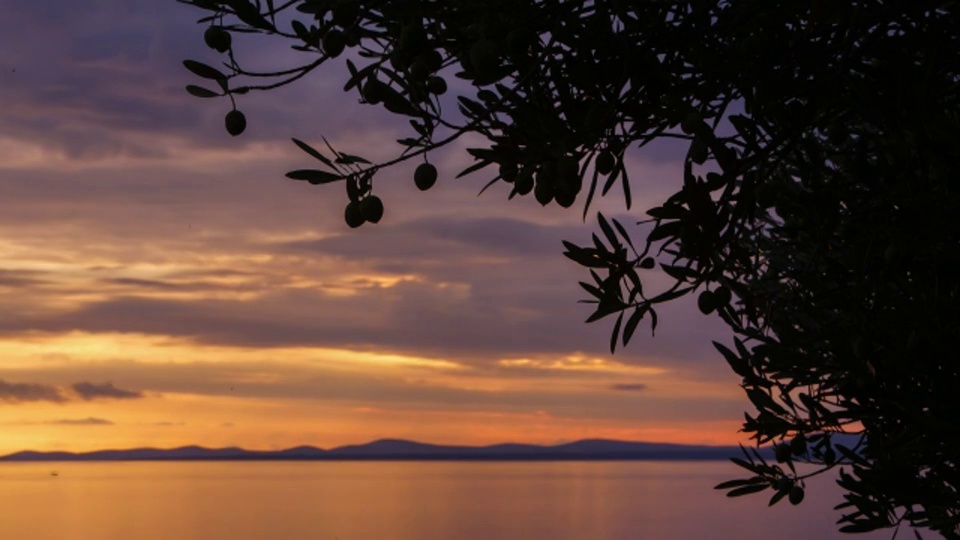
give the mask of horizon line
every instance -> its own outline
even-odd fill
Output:
[[[247,454],[253,457],[276,454],[298,450],[311,450],[324,453],[343,451],[348,449],[364,452],[373,450],[372,445],[386,443],[409,444],[436,451],[465,452],[494,449],[505,446],[521,447],[529,451],[548,453],[552,451],[563,451],[563,447],[582,443],[635,445],[640,446],[657,447],[661,450],[725,450],[745,448],[742,444],[732,445],[697,444],[667,442],[639,441],[599,438],[589,438],[551,444],[504,442],[480,445],[442,444],[395,438],[381,438],[362,443],[346,444],[327,448],[310,444],[304,444],[276,449],[250,449],[239,446],[210,447],[199,444],[190,444],[166,448],[150,446],[142,446],[122,448],[108,448],[81,451],[69,450],[40,450],[24,449],[0,456],[0,460],[8,460],[24,454],[31,454],[39,457],[54,455],[68,455],[72,457],[88,457],[104,453],[161,452],[192,451],[207,452],[219,452],[230,451]],[[621,453],[628,454],[629,450],[615,451],[598,449],[593,452],[570,452],[572,456],[580,455]],[[381,455],[410,455],[409,450],[386,449],[381,451]],[[509,448],[503,452],[510,452]]]

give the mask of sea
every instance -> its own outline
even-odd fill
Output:
[[[746,539],[808,540],[852,537],[837,532],[836,519],[841,515],[832,507],[842,501],[841,491],[830,478],[818,478],[808,486],[806,499],[795,508],[785,501],[768,508],[769,493],[730,499],[712,486],[745,475],[733,464],[720,461],[597,461],[502,462],[450,461],[209,461],[161,462],[82,462],[0,463],[0,539],[33,540],[226,540],[301,539],[334,540],[521,540]],[[891,539],[893,530],[857,535],[856,540]],[[898,538],[914,538],[912,531],[900,531]]]

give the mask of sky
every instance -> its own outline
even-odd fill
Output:
[[[77,0],[12,3],[0,21],[0,438],[0,455],[24,449],[75,450],[194,445],[273,449],[309,444],[327,448],[385,438],[477,445],[510,441],[549,444],[589,438],[728,444],[746,440],[739,430],[746,404],[737,381],[710,342],[729,339],[720,321],[699,314],[691,300],[665,307],[655,337],[645,321],[628,347],[609,355],[610,321],[583,324],[590,311],[576,282],[590,277],[562,254],[562,240],[586,243],[596,225],[594,215],[582,220],[582,199],[570,210],[539,206],[531,197],[509,200],[503,183],[477,196],[490,174],[453,178],[470,160],[460,142],[430,155],[442,178],[424,194],[414,187],[410,163],[379,173],[374,189],[387,205],[382,223],[351,230],[342,222],[346,195],[340,185],[313,186],[283,178],[286,171],[315,164],[289,141],[292,136],[317,144],[323,135],[342,150],[384,160],[400,151],[394,140],[409,135],[403,121],[342,91],[345,69],[334,64],[289,87],[239,98],[249,129],[236,139],[222,129],[228,101],[191,98],[183,87],[199,82],[180,63],[189,58],[214,64],[219,56],[204,46],[198,11],[170,0]],[[680,181],[680,153],[666,146],[627,154],[636,204],[628,212],[614,192],[597,207],[629,224],[671,193]],[[272,67],[295,58],[282,42],[249,44],[246,57]],[[664,282],[653,270],[649,283]]]

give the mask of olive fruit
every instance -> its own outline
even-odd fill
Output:
[[[418,59],[413,62],[410,67],[410,75],[412,79],[419,81],[425,80],[430,76],[431,72],[425,62]]]
[[[234,109],[227,113],[225,117],[225,127],[228,133],[233,136],[237,136],[244,132],[246,125],[246,120],[244,114],[238,110]]]
[[[370,195],[360,201],[359,206],[360,214],[364,220],[373,223],[378,223],[382,217],[384,212],[384,207],[380,198],[374,195]]]
[[[414,175],[414,182],[418,189],[425,191],[431,188],[436,182],[438,175],[436,167],[434,165],[427,163],[423,163],[416,168]]]
[[[538,175],[534,192],[535,199],[542,205],[545,206],[553,200],[554,196],[554,189],[552,183],[543,179],[542,175]]]
[[[347,225],[351,228],[356,228],[362,225],[366,221],[361,212],[359,202],[351,201],[345,208],[344,218]]]
[[[570,208],[574,203],[576,199],[576,193],[572,191],[560,190],[555,193],[554,199],[557,203],[557,204],[563,208]]]
[[[788,497],[791,504],[796,505],[800,504],[804,498],[804,490],[800,485],[795,485],[790,491]]]
[[[534,180],[529,168],[524,168],[517,174],[514,184],[514,191],[520,195],[527,195],[534,187]]]
[[[222,28],[217,26],[210,26],[204,33],[204,40],[207,46],[221,53],[223,53],[230,49],[232,41],[230,33]]]
[[[435,95],[441,95],[447,92],[448,87],[446,81],[442,77],[436,76],[432,76],[427,80],[426,85],[427,90],[431,93]]]
[[[363,97],[369,104],[377,104],[382,101],[386,93],[386,84],[376,79],[370,79],[363,85],[362,92]]]
[[[613,170],[616,164],[616,160],[612,152],[606,150],[601,152],[597,155],[595,167],[598,173],[604,175],[610,174]]]
[[[714,297],[715,303],[717,308],[723,307],[729,304],[732,299],[732,294],[729,288],[724,286],[720,286],[714,290]]]
[[[713,312],[717,307],[717,300],[714,293],[708,290],[704,290],[699,296],[697,302],[699,310],[705,315]]]
[[[778,492],[785,493],[789,491],[794,485],[793,479],[785,475],[779,477],[776,483],[776,488]]]
[[[691,144],[688,156],[694,164],[702,164],[706,162],[708,158],[708,146],[701,138],[695,138]]]
[[[499,166],[499,175],[503,180],[505,182],[509,183],[513,183],[517,176],[518,171],[516,163],[501,163]]]
[[[344,51],[346,44],[346,37],[340,30],[332,29],[325,33],[322,40],[323,50],[330,57],[337,57]]]

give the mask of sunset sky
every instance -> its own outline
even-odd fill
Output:
[[[314,166],[289,137],[318,142],[322,134],[343,150],[375,158],[393,157],[406,123],[343,92],[343,67],[333,66],[289,88],[239,98],[250,125],[242,137],[232,138],[222,128],[229,101],[193,99],[183,87],[198,82],[180,63],[188,58],[215,63],[218,55],[204,46],[198,11],[170,0],[74,0],[9,3],[0,25],[0,455],[24,449],[67,450],[196,444],[271,450],[304,444],[330,447],[388,437],[449,444],[554,443],[593,437],[724,444],[745,440],[738,431],[746,403],[730,370],[709,343],[727,338],[720,321],[699,315],[691,300],[663,309],[655,338],[645,321],[628,349],[608,354],[609,321],[584,325],[590,310],[577,283],[587,272],[563,257],[561,240],[586,241],[596,224],[581,219],[582,200],[570,211],[538,205],[531,197],[508,201],[503,183],[476,197],[490,174],[453,178],[469,162],[462,143],[430,156],[442,173],[436,188],[421,194],[412,183],[412,163],[379,174],[375,189],[387,207],[382,223],[351,230],[342,222],[346,196],[341,185],[315,186],[284,179],[284,171]],[[671,192],[680,178],[677,149],[663,148],[628,155],[636,206],[629,215],[616,196],[599,206],[629,224]],[[291,59],[288,43],[248,50],[263,66]]]

